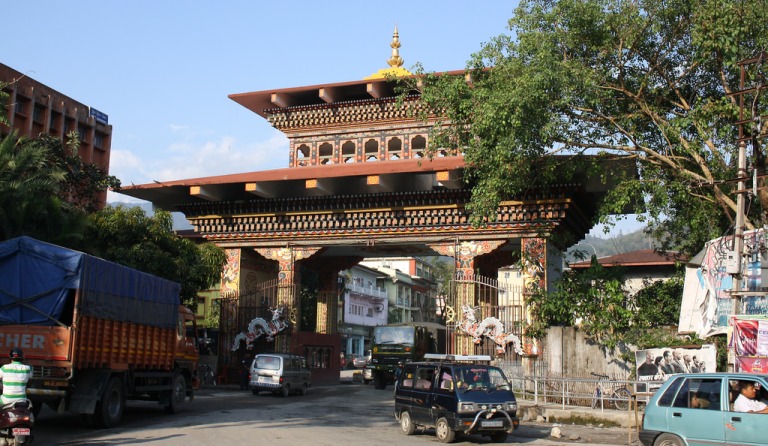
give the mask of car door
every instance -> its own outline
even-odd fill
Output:
[[[704,446],[725,445],[725,415],[724,407],[728,400],[727,395],[723,397],[723,379],[719,377],[709,377],[705,378],[689,377],[682,384],[671,406],[667,408],[667,420],[670,432],[686,439],[689,446]]]
[[[434,422],[431,418],[431,408],[434,396],[433,394],[434,380],[436,372],[436,366],[432,365],[421,365],[416,370],[413,382],[412,400],[413,402],[412,418],[415,424],[432,426]]]
[[[735,412],[729,406],[729,410],[726,414],[726,443],[729,445],[762,445],[766,444],[766,428],[768,425],[768,414]],[[757,397],[765,401],[768,396],[766,392],[766,381],[760,377],[755,376],[754,380],[751,376],[749,379],[760,384],[760,390]]]

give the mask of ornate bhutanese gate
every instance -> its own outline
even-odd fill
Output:
[[[411,112],[421,106],[415,96],[398,106],[391,82],[380,72],[370,78],[352,82],[234,94],[229,97],[264,118],[289,138],[288,168],[126,187],[122,192],[149,201],[163,209],[183,212],[198,234],[226,249],[229,257],[222,276],[222,294],[239,312],[235,322],[241,326],[250,317],[270,318],[262,309],[274,305],[284,306],[293,322],[301,318],[297,288],[299,267],[313,271],[323,280],[314,333],[298,331],[294,322],[290,337],[279,336],[275,348],[338,358],[336,276],[366,257],[446,255],[454,258],[461,280],[457,281],[454,309],[463,305],[484,306],[486,312],[494,307],[477,288],[476,274],[495,277],[497,269],[523,259],[527,287],[545,287],[558,276],[558,250],[551,241],[553,234],[570,235],[577,241],[589,231],[597,203],[610,186],[587,178],[541,190],[533,190],[500,203],[497,220],[480,229],[471,225],[466,207],[471,195],[462,180],[464,157],[456,151],[439,149],[433,159],[425,158],[432,123],[413,120]],[[470,338],[455,332],[451,349],[461,353],[475,352],[478,348]],[[397,48],[400,44],[395,38],[390,72],[397,75],[409,74],[398,63]],[[338,379],[333,366],[328,376]],[[271,286],[258,290],[267,281]]]

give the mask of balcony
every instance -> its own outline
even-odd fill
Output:
[[[349,292],[361,295],[365,295],[377,298],[386,299],[387,295],[386,290],[379,288],[371,286],[367,287],[353,284],[347,284],[346,286]]]

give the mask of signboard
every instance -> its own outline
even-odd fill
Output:
[[[89,115],[95,119],[95,121],[106,125],[108,124],[108,115],[96,109],[91,107],[89,110]]]

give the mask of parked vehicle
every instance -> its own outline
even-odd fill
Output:
[[[187,397],[193,398],[193,384],[197,379],[198,349],[194,314],[180,303],[179,284],[89,255],[26,237],[21,237],[0,243],[0,307],[13,310],[4,312],[5,317],[0,328],[4,348],[21,347],[24,351],[27,363],[33,367],[33,375],[26,390],[36,412],[45,403],[58,412],[70,411],[79,414],[86,425],[110,427],[120,424],[127,399],[156,401],[172,413],[181,411]]]
[[[281,394],[286,397],[291,393],[299,393],[304,396],[311,385],[311,373],[307,366],[305,358],[299,355],[278,353],[256,355],[250,369],[250,378],[249,385],[253,394],[257,395],[260,391],[268,391]]]
[[[419,426],[434,427],[438,440],[445,443],[453,442],[457,432],[489,436],[493,442],[504,442],[509,434],[520,425],[517,416],[517,402],[511,385],[500,368],[489,365],[491,356],[428,355],[425,362],[414,362],[406,364],[395,388],[395,418],[400,421],[401,428],[406,435],[412,435]]]
[[[373,372],[369,365],[367,365],[363,367],[362,372],[362,377],[363,383],[367,385],[371,382],[373,381]]]
[[[644,411],[642,427],[639,433],[639,439],[644,446],[728,445],[765,445],[767,440],[765,427],[768,422],[768,415],[758,413],[736,412],[733,405],[739,394],[738,390],[740,383],[747,382],[757,384],[758,390],[757,399],[768,403],[768,375],[760,374],[730,373],[698,373],[674,375],[651,397]]]
[[[368,366],[372,369],[373,379],[376,389],[385,389],[388,383],[394,383],[395,370],[400,362],[422,361],[426,353],[439,353],[445,350],[445,327],[437,324],[423,323],[411,323],[379,326],[374,327],[371,356]]]
[[[33,439],[32,432],[32,428],[34,424],[34,416],[31,409],[31,401],[25,399],[6,405],[0,413],[0,445],[5,446],[17,446],[31,443]]]

